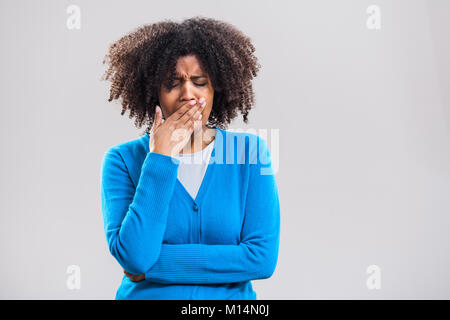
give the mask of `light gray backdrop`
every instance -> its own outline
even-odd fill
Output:
[[[100,196],[100,167],[103,154],[111,145],[137,138],[142,129],[136,129],[127,115],[120,117],[120,102],[107,103],[109,84],[99,80],[106,67],[101,63],[109,44],[136,27],[165,19],[180,20],[198,15],[220,19],[232,23],[252,38],[262,69],[255,82],[256,104],[247,126],[237,119],[229,128],[279,130],[279,152],[273,152],[274,144],[268,140],[274,158],[278,157],[279,167],[276,174],[281,204],[281,239],[278,267],[270,279],[253,281],[259,299],[413,299],[450,298],[450,65],[450,2],[445,0],[263,1],[259,0],[193,1],[10,1],[1,0],[1,158],[0,299],[113,299],[122,276],[122,269],[109,253],[103,231]],[[80,289],[69,290],[67,268],[71,265],[80,266]],[[71,29],[66,23],[73,14],[66,12],[71,4],[80,8],[80,29]],[[374,274],[366,272],[372,264],[378,267],[379,289],[370,289]],[[368,7],[378,5],[380,29],[372,29],[376,16]]]

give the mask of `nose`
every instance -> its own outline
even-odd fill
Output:
[[[195,87],[190,81],[185,81],[182,85],[182,87],[180,99],[183,102],[192,100],[196,100]]]

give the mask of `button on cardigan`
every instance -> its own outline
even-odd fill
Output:
[[[104,229],[109,250],[123,269],[133,274],[145,274],[145,281],[133,282],[124,274],[115,299],[254,299],[258,296],[252,287],[251,280],[270,278],[276,267],[278,256],[280,228],[280,209],[277,185],[271,163],[271,156],[266,140],[254,134],[228,131],[217,128],[213,150],[202,182],[195,199],[186,190],[176,176],[180,161],[174,157],[148,151],[150,135],[146,134],[139,138],[112,146],[105,152],[101,167],[101,195]]]

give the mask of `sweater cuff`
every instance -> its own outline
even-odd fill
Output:
[[[165,280],[169,283],[186,283],[187,278],[189,283],[205,283],[208,278],[206,270],[207,264],[207,254],[206,247],[200,244],[196,245],[190,244],[186,246],[180,245],[174,245],[164,244],[161,248],[160,254],[157,262],[153,266],[145,275],[145,278],[151,281],[152,277]]]
[[[169,163],[170,163],[177,166],[182,162],[178,159],[167,155],[154,152],[148,152],[146,158],[144,162],[144,165],[148,160],[149,162],[148,158],[153,159],[149,161],[160,162],[163,166],[165,165],[169,165]]]

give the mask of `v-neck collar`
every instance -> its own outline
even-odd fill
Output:
[[[215,140],[209,143],[214,143],[209,160],[208,165],[195,199],[191,195],[186,189],[178,178],[176,178],[176,184],[187,197],[194,203],[198,204],[202,199],[206,190],[209,185],[209,181],[213,172],[214,168],[215,160],[213,163],[213,158],[215,157],[217,145],[218,145],[217,141],[223,142],[225,137],[221,136],[219,140],[217,140],[217,134],[225,134],[224,130],[217,127],[212,127],[216,130],[216,134],[214,139]],[[146,152],[149,152],[149,134],[145,134],[146,138],[148,139],[147,148]],[[223,147],[222,145],[219,147]]]

